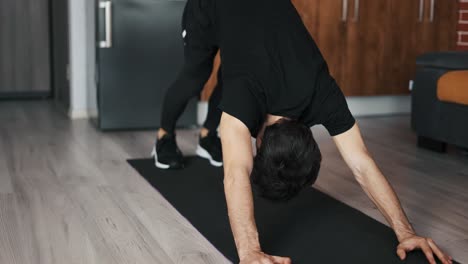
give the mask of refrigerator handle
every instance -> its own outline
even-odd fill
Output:
[[[99,3],[99,7],[100,9],[104,9],[105,21],[104,20],[105,26],[104,24],[105,32],[105,40],[101,40],[99,43],[99,47],[102,48],[111,48],[112,46],[112,5],[111,1],[104,1]]]

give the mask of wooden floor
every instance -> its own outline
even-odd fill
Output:
[[[223,256],[219,253],[143,179],[127,165],[126,159],[147,157],[154,141],[154,131],[101,133],[86,121],[70,121],[49,102],[0,102],[0,263],[36,264],[71,263],[97,264],[136,263],[140,264],[149,263],[229,263]],[[412,223],[420,234],[433,237],[440,245],[462,263],[468,263],[468,157],[453,149],[449,154],[438,154],[415,148],[415,136],[410,129],[408,116],[361,118],[359,123],[370,150],[399,195]],[[324,159],[317,188],[379,220],[383,219],[361,190],[344,164],[331,140],[322,128],[314,128],[314,133],[321,147]],[[195,131],[179,131],[178,140],[184,154],[194,153],[197,136]]]

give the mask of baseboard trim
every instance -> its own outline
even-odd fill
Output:
[[[73,120],[78,119],[86,119],[90,118],[89,110],[87,109],[78,109],[74,110],[70,109],[69,111],[68,109],[68,114],[69,118]]]
[[[366,116],[378,116],[382,115],[403,114],[409,114],[411,111],[411,99],[410,95],[404,95],[400,96],[357,96],[347,97],[347,102],[351,112],[355,117]],[[200,101],[198,104],[197,119],[197,124],[202,125],[206,117],[208,108],[208,103],[204,101]]]
[[[61,112],[68,117],[68,118],[73,120],[78,119],[88,119],[97,117],[97,110],[95,109],[76,109],[74,110],[67,107],[59,101],[55,101],[55,104],[59,111]]]
[[[88,109],[82,109],[70,110],[68,111],[68,115],[70,118],[71,119],[89,119],[96,118],[98,117],[98,113],[97,109],[92,109],[86,108]]]
[[[347,97],[347,102],[350,110],[353,115],[357,117],[362,116],[375,116],[382,115],[403,114],[407,114],[411,113],[411,95],[403,95],[401,96],[359,96]]]

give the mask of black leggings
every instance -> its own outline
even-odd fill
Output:
[[[185,46],[185,62],[183,68],[174,82],[170,87],[166,93],[163,105],[161,121],[161,128],[167,132],[173,134],[175,129],[176,123],[178,119],[185,109],[190,99],[200,94],[213,69],[213,61],[217,51],[215,47],[209,49],[191,48]],[[218,70],[218,83],[213,92],[209,100],[207,117],[203,126],[210,131],[215,131],[220,123],[221,111],[218,107],[221,97],[222,79],[220,75],[221,69]]]

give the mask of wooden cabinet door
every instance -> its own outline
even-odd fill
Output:
[[[417,56],[429,52],[438,51],[437,28],[435,21],[436,13],[435,6],[438,0],[421,0],[423,4],[422,5],[422,19],[415,30],[416,40],[414,47]],[[439,21],[439,13],[437,16]],[[435,12],[432,14],[430,13]],[[436,5],[439,6],[439,4]]]
[[[431,9],[430,4],[431,0],[420,0],[422,4],[420,8],[422,9],[421,14],[419,19],[418,24],[414,32],[415,36],[415,42],[413,48],[415,49],[416,55],[419,55],[428,52],[437,50],[436,46],[435,33],[435,29],[434,24],[429,22],[429,14]]]
[[[457,10],[458,4],[458,0],[425,0],[423,8],[423,21],[419,25],[415,33],[417,37],[417,40],[414,47],[418,55],[428,52],[447,50],[451,50],[455,48],[456,40],[456,27],[458,19],[458,14]]]
[[[451,50],[455,49],[457,37],[457,30],[456,30],[459,17],[458,6],[458,0],[432,0],[434,5],[433,10],[433,16],[429,15],[429,23],[431,23],[434,29],[435,43],[437,50]]]
[[[387,0],[352,0],[347,25],[347,43],[345,51],[346,57],[344,61],[344,82],[342,88],[346,95],[372,95],[389,94],[389,89],[383,81],[388,67],[387,55],[390,48],[389,42],[390,42],[386,28],[388,21],[391,17],[390,13],[391,1]]]
[[[417,37],[415,33],[420,29],[423,22],[423,0],[391,0],[390,17],[387,21],[386,29],[388,33],[388,47],[385,56],[386,69],[384,73],[383,80],[384,86],[389,94],[409,94],[409,81],[414,77],[416,55]]]
[[[405,94],[409,93],[409,81],[414,78],[416,67],[416,57],[422,54],[428,52],[454,49],[456,38],[456,23],[458,18],[457,7],[457,0],[391,0],[392,4],[391,9],[391,18],[387,27],[389,31],[389,41],[390,49],[387,50],[387,65],[391,68],[387,69],[384,83],[390,94]]]
[[[344,50],[346,46],[346,27],[345,23],[342,19],[346,10],[343,7],[343,3],[347,0],[292,0],[307,29],[314,39],[328,64],[331,74],[341,86],[344,82],[343,76]]]

